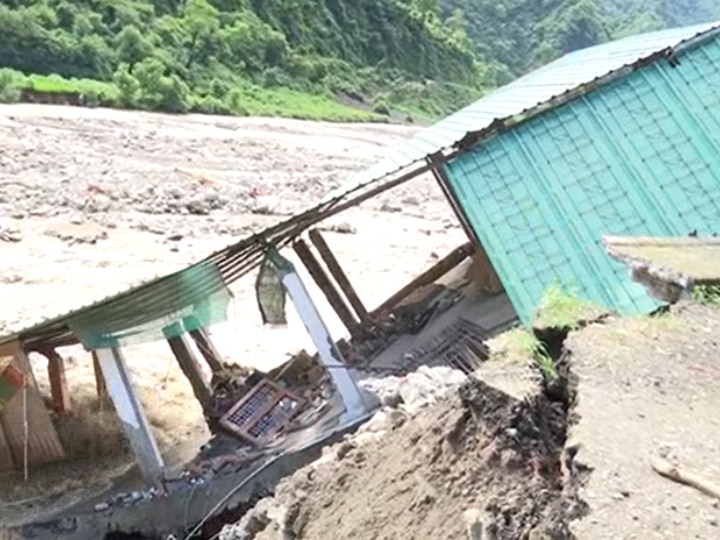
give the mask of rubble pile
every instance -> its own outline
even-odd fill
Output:
[[[585,513],[586,506],[577,493],[584,478],[584,469],[574,461],[576,449],[565,449],[568,418],[565,404],[551,401],[542,391],[522,402],[474,378],[435,403],[412,411],[387,406],[355,434],[327,450],[321,459],[280,483],[273,498],[263,499],[235,525],[222,531],[222,540],[318,539],[431,538],[456,539],[481,538],[510,539],[570,539],[569,522]]]

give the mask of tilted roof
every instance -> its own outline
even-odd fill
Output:
[[[210,264],[216,267],[225,283],[230,283],[255,268],[259,264],[268,241],[282,247],[303,231],[322,220],[383,190],[398,184],[428,170],[425,159],[456,145],[471,135],[474,143],[497,128],[511,127],[534,113],[562,105],[579,90],[589,90],[618,74],[662,57],[667,51],[687,41],[717,31],[720,22],[656,32],[635,36],[571,53],[497,90],[432,126],[421,131],[404,143],[393,149],[384,160],[356,175],[339,189],[331,192],[313,207],[278,224],[258,232],[215,253],[190,268]],[[140,309],[157,297],[168,299],[175,293],[175,279],[180,271],[167,276],[159,277],[93,303],[41,321],[24,329],[18,329],[0,339],[0,343],[20,338],[30,345],[39,342],[60,345],[78,343],[67,322],[74,316],[104,306],[122,304],[123,308]],[[217,293],[217,282],[211,281],[198,285],[197,295]]]
[[[484,97],[433,125],[419,132],[400,145],[392,148],[385,159],[354,176],[349,182],[327,196],[325,200],[331,199],[350,189],[373,182],[411,166],[445,149],[451,148],[470,134],[491,130],[498,122],[514,120],[517,115],[529,114],[561,105],[573,97],[576,91],[589,84],[589,91],[596,86],[591,84],[619,73],[661,58],[665,52],[695,38],[700,38],[720,28],[720,21],[660,31],[632,36],[570,53],[490,93]]]

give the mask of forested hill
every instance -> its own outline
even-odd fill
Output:
[[[435,119],[479,97],[484,92],[567,52],[628,34],[720,18],[720,0],[0,0],[0,101],[45,100],[183,112],[188,110],[217,113],[279,115],[321,119],[365,120],[389,118]]]
[[[435,117],[478,95],[478,89],[491,83],[467,41],[435,17],[428,16],[421,0],[4,0],[0,2],[0,66],[38,77],[22,79],[6,71],[0,78],[0,95],[6,100],[18,97],[18,90],[65,91],[79,90],[101,101],[115,101],[118,105],[175,111],[192,110],[257,114],[285,114],[309,117],[367,117],[369,113],[385,114],[392,107]],[[337,99],[357,106],[357,98],[363,97],[365,112],[338,104]],[[87,80],[69,82],[48,75],[71,79],[89,79],[103,82],[95,85]],[[431,89],[428,81],[438,81]]]
[[[456,27],[465,28],[479,61],[492,65],[498,82],[505,82],[565,53],[613,39],[664,28],[688,25],[720,19],[720,0],[439,0],[437,7],[441,17]]]

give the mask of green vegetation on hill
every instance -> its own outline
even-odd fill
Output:
[[[479,61],[488,64],[503,82],[522,74],[566,53],[613,39],[644,32],[711,21],[720,18],[720,0],[439,0],[439,15],[452,26],[464,28],[473,44]]]
[[[3,0],[0,5],[0,67],[7,69],[0,78],[0,96],[9,99],[30,92],[77,92],[94,103],[177,112],[192,110],[215,113],[291,115],[315,118],[362,120],[384,116],[393,109],[429,117],[438,116],[476,97],[482,87],[494,83],[486,69],[477,62],[469,44],[454,32],[423,12],[423,0],[355,0],[347,3],[334,0]]]
[[[193,111],[227,114],[269,115],[336,120],[381,120],[393,117],[426,120],[438,118],[478,98],[486,89],[502,84],[564,53],[633,33],[709,20],[720,14],[719,0],[0,0],[0,101],[30,99],[180,112]]]

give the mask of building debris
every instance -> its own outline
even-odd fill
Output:
[[[652,297],[667,303],[673,303],[690,297],[693,287],[700,285],[720,285],[720,238],[680,237],[627,237],[605,236],[604,241],[608,254],[616,260],[629,266],[632,279],[645,286]]]

